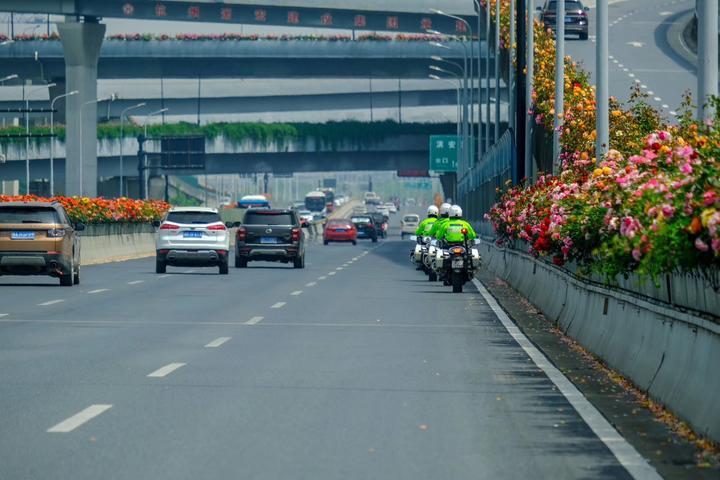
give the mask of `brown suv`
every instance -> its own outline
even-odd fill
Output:
[[[0,275],[47,275],[58,278],[63,286],[79,285],[80,261],[80,246],[76,232],[84,230],[85,226],[81,224],[73,226],[70,222],[64,209],[59,203],[41,202],[9,202],[0,204]]]

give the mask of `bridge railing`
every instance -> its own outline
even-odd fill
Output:
[[[518,182],[515,159],[516,153],[513,132],[508,129],[483,157],[479,162],[461,176],[458,183],[458,196],[461,203],[466,209],[465,216],[475,225],[479,225],[482,235],[493,235],[492,228],[483,218],[484,214],[489,211],[497,199],[497,188],[503,189],[507,181]]]

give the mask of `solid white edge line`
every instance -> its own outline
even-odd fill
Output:
[[[662,478],[655,470],[615,429],[605,418],[565,376],[537,349],[508,316],[493,297],[477,279],[472,279],[475,286],[508,332],[519,345],[533,361],[547,376],[563,395],[595,434],[608,448],[619,462],[630,474],[634,478],[640,480],[658,480]]]
[[[281,308],[286,305],[286,302],[278,302],[276,303],[269,308],[277,309]]]
[[[45,302],[38,304],[40,306],[48,306],[64,302],[64,300],[62,299],[56,299],[58,300],[53,300]]]
[[[263,320],[265,318],[262,316],[256,316],[244,323],[247,325],[255,325]]]
[[[47,430],[48,433],[68,433],[111,408],[112,404],[95,404],[88,407],[74,415],[64,420]]]
[[[231,337],[220,337],[205,345],[206,348],[215,348],[219,347],[230,340],[231,340]]]
[[[154,371],[147,375],[147,377],[154,378],[160,378],[164,377],[168,375],[174,371],[186,365],[186,363],[171,363],[164,366]]]

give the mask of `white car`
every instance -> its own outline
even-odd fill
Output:
[[[156,235],[156,273],[165,273],[167,266],[218,266],[220,274],[225,275],[229,272],[229,262],[230,236],[228,230],[229,225],[223,223],[216,209],[200,207],[178,207],[170,210],[163,221],[155,223],[158,228]]]
[[[382,205],[381,205],[376,208],[376,211],[388,217],[390,216],[390,212],[388,208],[386,206]]]
[[[397,208],[395,204],[391,202],[389,202],[384,205],[387,208],[390,213],[397,213]]]
[[[401,223],[401,237],[403,238],[407,235],[415,235],[417,229],[419,225],[420,220],[418,215],[414,214],[407,214],[402,218]]]

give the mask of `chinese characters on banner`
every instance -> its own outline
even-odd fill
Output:
[[[457,172],[458,150],[460,141],[457,135],[432,135],[430,138],[430,149],[429,170],[436,172]]]

